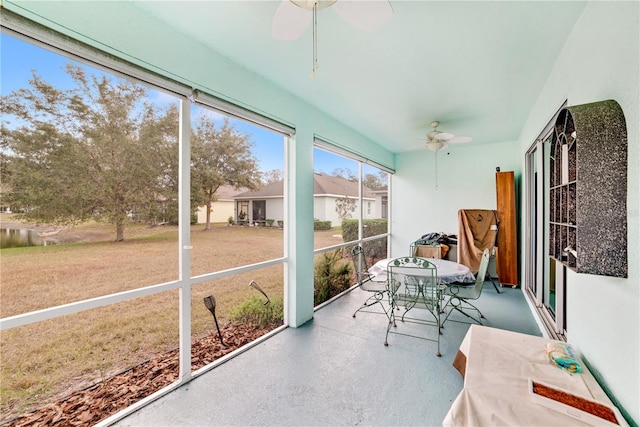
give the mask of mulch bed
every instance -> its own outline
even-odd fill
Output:
[[[3,424],[2,427],[19,426],[90,426],[120,411],[177,380],[179,372],[179,350],[175,349],[138,365],[106,380],[70,394],[52,403],[46,405],[30,413],[21,415]],[[261,329],[248,325],[227,325],[221,328],[222,337],[226,346],[222,346],[216,332],[192,344],[192,370],[196,370],[237,349],[253,341],[270,331],[270,329]]]

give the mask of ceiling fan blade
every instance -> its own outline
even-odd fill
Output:
[[[276,40],[290,41],[298,39],[310,25],[312,18],[312,12],[297,6],[288,0],[282,0],[274,15],[272,23],[272,38]]]
[[[424,141],[423,143],[417,145],[413,145],[406,148],[405,151],[412,151],[420,149],[424,149],[425,145]]]
[[[448,141],[456,136],[452,134],[444,132],[438,132],[435,136],[434,134],[434,139],[441,141]]]
[[[454,137],[446,141],[449,143],[467,143],[472,141],[474,139],[470,136],[454,136]]]
[[[393,15],[393,10],[391,5],[388,0],[339,0],[332,6],[337,14],[348,23],[361,31],[370,32],[379,30]]]

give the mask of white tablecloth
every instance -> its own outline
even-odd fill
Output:
[[[548,360],[545,350],[546,344],[554,341],[548,339],[482,326],[472,325],[464,338],[453,366],[464,372],[464,387],[451,407],[443,422],[444,427],[463,426],[555,426],[562,427],[587,425],[582,421],[566,414],[546,407],[536,402],[529,392],[528,383],[529,378],[556,388],[609,405],[612,403],[586,367],[582,364],[583,372],[579,374],[571,374],[552,365]],[[620,425],[627,425],[622,418]]]
[[[475,277],[467,267],[461,264],[451,261],[441,259],[427,258],[433,264],[434,264],[437,270],[438,280],[440,284],[450,284],[454,282],[475,282]],[[372,277],[372,280],[378,282],[385,282],[387,279],[387,264],[391,259],[383,259],[378,261],[375,265],[371,267],[368,271]]]

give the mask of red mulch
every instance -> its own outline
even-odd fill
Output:
[[[77,391],[54,402],[46,405],[30,413],[23,414],[1,426],[90,426],[116,413],[177,380],[179,372],[179,351],[176,349],[163,354],[83,390]],[[270,331],[270,329],[261,329],[248,325],[227,325],[220,329],[226,346],[222,346],[216,332],[192,344],[192,370],[196,370],[231,352],[240,347],[253,341]]]

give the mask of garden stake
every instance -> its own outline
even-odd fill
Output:
[[[207,309],[212,313],[218,333],[220,341],[223,346],[226,346],[223,341],[223,339],[220,330],[215,312],[215,308],[216,304],[215,299],[212,295],[208,295],[210,296],[204,297],[204,303]]]
[[[265,298],[267,299],[264,305],[268,305],[270,302],[270,300],[268,296],[257,283],[253,280],[250,281],[249,286],[257,290],[264,295]]]

